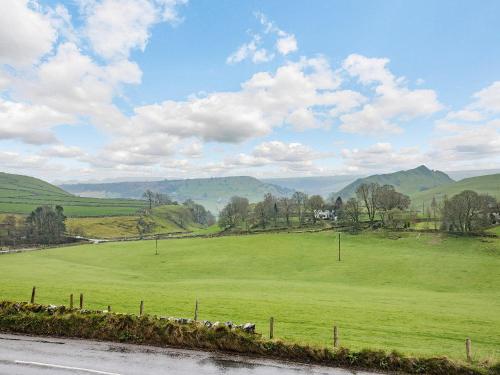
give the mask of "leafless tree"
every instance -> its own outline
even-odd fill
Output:
[[[343,206],[341,220],[346,224],[347,224],[356,230],[359,229],[360,223],[360,218],[362,210],[360,202],[355,198],[350,198]]]
[[[377,210],[377,192],[380,187],[380,185],[376,183],[363,183],[357,188],[356,193],[358,198],[364,205],[371,225],[373,225],[375,217]]]

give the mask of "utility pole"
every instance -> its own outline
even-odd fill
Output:
[[[340,263],[341,259],[341,235],[339,231],[338,238],[338,260]]]

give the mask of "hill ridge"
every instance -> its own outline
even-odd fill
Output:
[[[455,182],[445,173],[438,170],[432,170],[424,165],[421,165],[416,168],[389,173],[371,175],[367,177],[359,178],[338,192],[337,195],[341,196],[344,199],[354,196],[357,187],[363,183],[369,183],[373,182],[382,185],[388,184],[393,186],[400,192],[411,196],[417,192],[427,190],[435,187]]]

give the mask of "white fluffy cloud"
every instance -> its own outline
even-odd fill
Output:
[[[281,126],[288,122],[303,128],[316,126],[314,107],[328,105],[331,100],[327,92],[336,88],[340,84],[324,59],[304,59],[297,63],[290,63],[278,68],[274,75],[266,72],[258,73],[242,84],[242,90],[233,92],[216,92],[203,97],[193,97],[186,101],[168,101],[158,104],[136,107],[131,128],[142,129],[144,134],[168,134],[183,138],[196,137],[205,141],[212,141],[234,143],[269,134],[273,128]]]
[[[57,33],[50,20],[47,14],[37,11],[38,5],[36,1],[20,0],[3,0],[0,6],[0,64],[7,64],[17,67],[26,67],[36,62],[44,55],[50,51],[57,37]]]
[[[291,171],[312,172],[318,169],[312,161],[329,156],[315,151],[307,146],[297,142],[287,143],[280,141],[268,141],[257,145],[250,154],[241,153],[231,157],[226,158],[222,164],[225,169],[235,169],[253,167],[267,167],[272,166],[280,168],[284,172]]]
[[[235,64],[247,59],[251,59],[255,63],[262,63],[270,61],[274,58],[274,55],[264,48],[259,48],[261,41],[261,37],[258,35],[254,35],[251,41],[247,43],[242,44],[239,48],[226,59],[227,64]]]
[[[416,147],[409,147],[396,149],[389,143],[377,143],[363,149],[356,148],[350,149],[342,149],[341,154],[348,172],[363,172],[372,170],[395,170],[399,168],[412,168],[419,164],[425,163],[422,155]]]
[[[120,91],[121,84],[136,84],[140,82],[142,73],[136,64],[127,60],[120,60],[104,66],[98,65],[88,56],[83,54],[75,44],[68,42],[59,45],[56,54],[36,68],[33,78],[16,81],[14,86],[18,95],[36,104],[43,105],[73,117],[75,122],[80,117],[90,117],[97,126],[110,127],[126,120],[121,113],[112,103],[113,99]]]
[[[287,55],[298,50],[297,42],[295,36],[292,34],[285,34],[277,40],[276,45],[276,49],[283,55]]]
[[[173,23],[180,22],[176,7],[186,3],[186,1],[172,0],[101,0],[103,1],[82,2],[82,8],[86,15],[85,34],[89,40],[95,52],[107,59],[126,59],[132,50],[137,49],[144,50],[150,37],[150,29],[156,23],[162,21]]]
[[[496,81],[489,86],[473,95],[476,100],[471,106],[473,108],[493,113],[500,113],[500,81]]]
[[[274,59],[275,53],[269,51],[274,48],[274,50],[279,54],[285,56],[298,50],[298,45],[295,35],[285,32],[279,28],[263,14],[258,11],[255,15],[263,28],[260,33],[255,34],[251,34],[251,40],[248,42],[241,45],[231,54],[226,58],[226,63],[233,64],[241,62],[248,59],[255,63],[261,63],[268,62]],[[267,48],[262,46],[266,40],[270,38],[275,40],[274,45]]]
[[[437,126],[438,133],[436,138],[432,140],[433,148],[432,155],[436,158],[443,160],[454,161],[467,161],[473,159],[498,158],[500,154],[500,119],[482,124],[450,124],[442,123]]]
[[[375,94],[373,98],[363,106],[361,110],[340,116],[342,122],[340,129],[347,132],[362,134],[378,134],[382,132],[397,133],[402,131],[399,124],[423,116],[429,116],[439,111],[444,107],[437,100],[437,95],[433,90],[425,89],[412,90],[405,86],[404,78],[396,78],[386,67],[389,61],[388,59],[370,58],[360,55],[352,54],[343,62],[343,69],[351,76],[357,78],[362,85],[373,87]]]
[[[68,123],[73,120],[72,116],[64,114],[44,105],[33,105],[0,99],[0,139],[17,139],[29,144],[38,144],[53,143],[56,141],[56,137],[52,130],[53,125]]]
[[[432,148],[429,154],[432,159],[455,164],[459,166],[482,165],[496,166],[500,161],[500,119],[498,115],[500,111],[500,82],[498,81],[472,95],[473,101],[461,110],[449,112],[443,119],[436,121],[434,136],[431,141]]]
[[[40,153],[40,155],[45,157],[68,158],[70,159],[75,158],[82,158],[85,154],[79,147],[73,146],[67,146],[63,144],[58,144],[48,148],[43,149]]]

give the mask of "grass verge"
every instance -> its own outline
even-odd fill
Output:
[[[193,321],[183,324],[171,319],[147,315],[139,317],[127,314],[118,314],[96,311],[69,309],[64,306],[51,306],[3,301],[0,304],[0,331],[29,334],[66,337],[72,337],[158,346],[169,346],[262,356],[277,359],[282,359],[305,363],[352,368],[357,368],[413,374],[448,375],[471,375],[500,374],[500,365],[476,364],[472,365],[451,360],[445,357],[433,358],[422,358],[408,357],[396,352],[387,353],[383,351],[366,350],[352,351],[346,348],[330,349],[290,343],[279,340],[268,340],[257,334],[244,332],[240,329],[231,329],[224,325],[208,327],[201,322]]]

